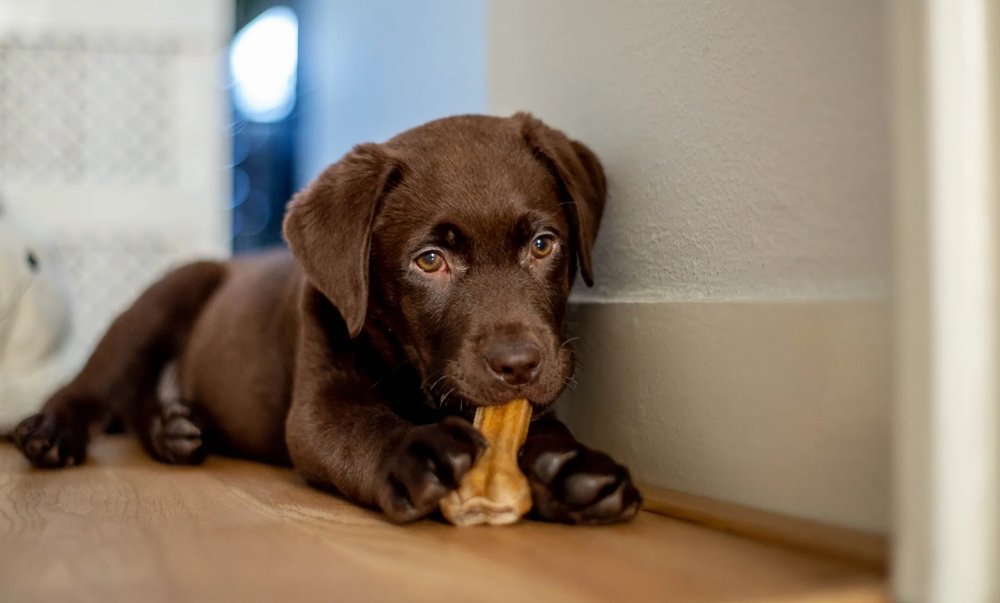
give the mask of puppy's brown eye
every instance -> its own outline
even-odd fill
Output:
[[[541,235],[534,239],[531,244],[531,252],[534,257],[540,259],[547,257],[552,253],[555,247],[555,242],[551,236],[547,235]]]
[[[435,250],[429,250],[418,256],[414,261],[418,268],[424,272],[431,273],[441,270],[445,265],[445,261],[441,253]]]

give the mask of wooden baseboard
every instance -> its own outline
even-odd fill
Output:
[[[644,511],[692,522],[717,530],[765,542],[847,561],[870,568],[885,571],[888,563],[888,542],[884,536],[759,510],[739,505],[682,493],[651,486],[640,486],[645,500]]]

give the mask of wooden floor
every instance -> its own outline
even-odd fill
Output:
[[[146,601],[411,601],[456,602],[479,601],[728,601],[882,601],[881,577],[838,562],[815,558],[645,512],[629,525],[581,528],[528,522],[506,528],[456,528],[430,521],[402,527],[386,523],[377,515],[305,486],[290,470],[213,457],[201,468],[170,467],[152,462],[130,441],[120,437],[98,440],[86,466],[59,471],[31,470],[10,443],[0,442],[0,601]]]

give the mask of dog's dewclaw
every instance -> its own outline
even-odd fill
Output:
[[[441,501],[440,508],[445,518],[455,525],[463,526],[485,523],[495,525],[511,524],[518,520],[531,509],[531,492],[527,480],[518,468],[518,453],[526,438],[532,410],[529,402],[524,399],[518,399],[501,406],[478,407],[474,424],[490,444],[473,468],[464,476],[457,490],[450,493]]]

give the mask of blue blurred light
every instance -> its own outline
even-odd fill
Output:
[[[288,116],[294,106],[298,55],[298,21],[294,12],[287,7],[279,6],[266,10],[240,30],[235,37],[230,47],[229,62],[234,85],[234,102],[238,111],[250,121],[266,123],[279,121]]]

